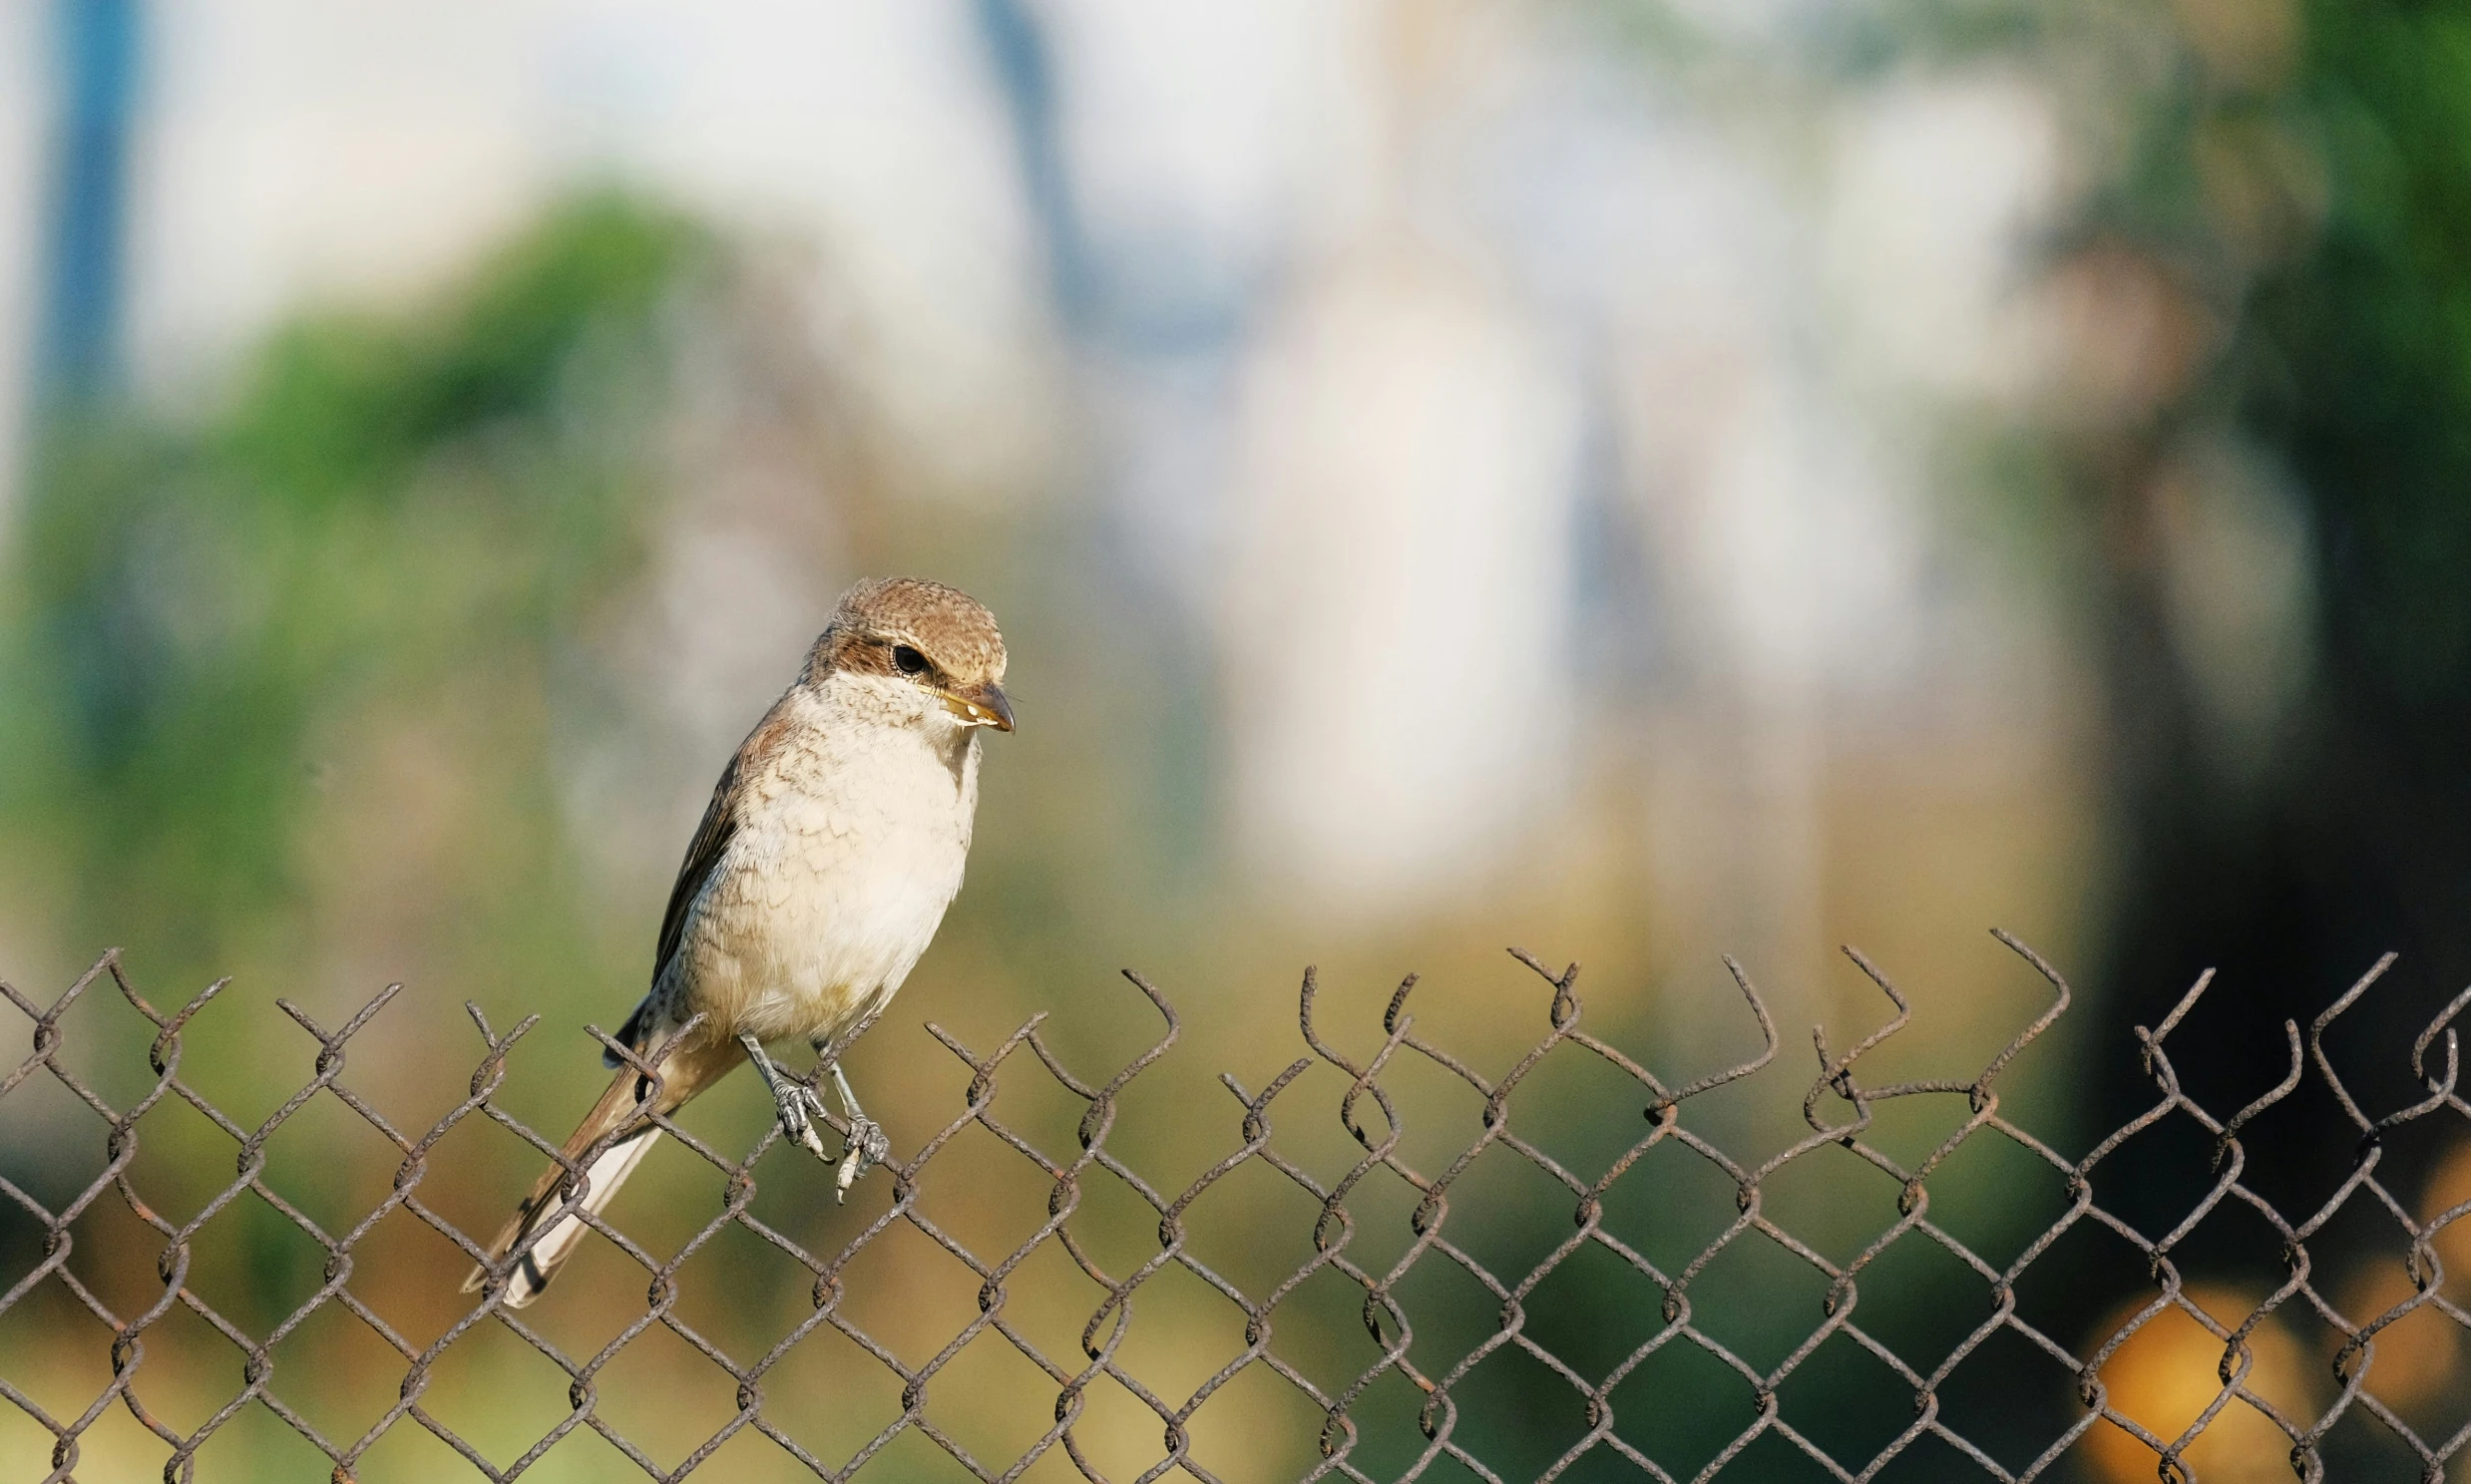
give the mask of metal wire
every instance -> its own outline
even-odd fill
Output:
[[[1155,1415],[1163,1447],[1138,1479],[1220,1477],[1194,1452],[1193,1418],[1247,1371],[1272,1375],[1321,1418],[1303,1479],[1508,1478],[1458,1404],[1477,1368],[1504,1352],[1531,1360],[1585,1430],[1530,1476],[1547,1480],[1609,1463],[1658,1481],[1755,1476],[1762,1447],[1786,1446],[1837,1480],[1869,1480],[1931,1439],[1995,1480],[2052,1478],[2095,1428],[2134,1437],[2164,1480],[2195,1479],[2190,1450],[2228,1415],[2255,1413],[2286,1438],[2292,1474],[2321,1480],[2328,1432],[2363,1417],[2437,1481],[2471,1443],[2471,1427],[2426,1437],[2369,1387],[2379,1334],[2424,1308],[2471,1332],[2471,1313],[2447,1294],[2435,1242],[2471,1201],[2420,1219],[2377,1177],[2389,1138],[2407,1125],[2471,1113],[2457,1087],[2459,995],[2413,1041],[2408,1061],[2426,1097],[2378,1117],[2359,1107],[2324,1051],[2324,1033],[2392,963],[2382,959],[2301,1032],[2287,1023],[2288,1071],[2274,1087],[2225,1119],[2187,1095],[2165,1046],[2211,982],[2201,977],[2159,1027],[2135,1032],[2159,1099],[2073,1161],[2004,1116],[1996,1080],[2069,1006],[2069,986],[2033,949],[1999,935],[2050,986],[2051,1003],[1971,1078],[1863,1086],[1856,1066],[1910,1020],[1902,991],[1857,952],[1851,956],[1893,1006],[1892,1018],[1840,1053],[1815,1031],[1819,1070],[1799,1108],[1808,1132],[1754,1162],[1718,1146],[1707,1096],[1768,1069],[1780,1048],[1772,1017],[1745,971],[1726,960],[1765,1045],[1750,1061],[1674,1086],[1582,1027],[1575,965],[1558,973],[1520,953],[1548,989],[1545,1034],[1496,1077],[1414,1032],[1411,977],[1389,1001],[1378,1049],[1354,1059],[1326,1034],[1309,970],[1298,1003],[1306,1053],[1255,1093],[1226,1076],[1238,1145],[1178,1191],[1160,1190],[1109,1147],[1127,1087],[1177,1042],[1181,1026],[1164,993],[1128,974],[1165,1023],[1154,1043],[1102,1082],[1065,1067],[1033,1017],[983,1054],[932,1024],[928,1028],[971,1072],[962,1106],[912,1153],[889,1161],[890,1207],[821,1255],[752,1213],[754,1163],[781,1136],[774,1126],[737,1159],[663,1117],[659,1126],[722,1176],[723,1208],[665,1257],[598,1216],[591,1223],[649,1275],[646,1307],[597,1351],[571,1354],[489,1291],[431,1343],[414,1344],[356,1293],[360,1242],[384,1219],[405,1212],[478,1261],[484,1249],[422,1199],[440,1139],[477,1114],[555,1160],[557,1147],[499,1103],[509,1051],[539,1017],[500,1033],[468,1005],[484,1046],[466,1095],[422,1132],[398,1128],[342,1079],[346,1050],[401,987],[388,986],[334,1031],[278,1000],[316,1045],[314,1077],[253,1128],[225,1115],[181,1076],[183,1031],[224,986],[219,981],[169,1015],[152,1007],[109,953],[46,1006],[0,983],[33,1024],[31,1053],[0,1081],[0,1099],[39,1077],[53,1078],[104,1126],[105,1168],[67,1203],[48,1207],[7,1179],[0,1190],[41,1233],[40,1258],[0,1293],[0,1318],[50,1285],[101,1324],[112,1380],[74,1415],[45,1409],[7,1373],[29,1357],[0,1357],[0,1395],[52,1438],[50,1482],[76,1478],[83,1438],[118,1405],[165,1446],[167,1481],[191,1478],[200,1446],[253,1404],[278,1418],[352,1480],[374,1444],[408,1421],[494,1481],[519,1477],[578,1429],[591,1429],[654,1480],[685,1479],[748,1428],[819,1479],[851,1479],[907,1432],[928,1439],[977,1479],[1011,1481],[1055,1455],[1082,1478],[1106,1479],[1077,1429],[1094,1387],[1109,1382]],[[489,1325],[516,1334],[566,1375],[568,1413],[520,1455],[500,1465],[422,1404],[441,1355]],[[200,1230],[244,1200],[280,1215],[325,1253],[321,1286],[263,1333],[248,1332],[188,1284]],[[923,1362],[909,1363],[847,1312],[851,1262],[894,1228],[913,1229],[976,1276],[976,1314]],[[677,1337],[735,1382],[735,1414],[672,1467],[656,1462],[601,1403],[600,1379],[615,1357],[656,1327]],[[389,1194],[342,1231],[327,1230],[266,1181],[267,1138],[320,1096],[338,1100],[400,1154]],[[811,1274],[811,1310],[761,1353],[733,1354],[679,1316],[680,1269],[734,1225]],[[402,1363],[397,1397],[356,1437],[323,1432],[274,1389],[274,1347],[329,1304],[355,1315]],[[766,1377],[802,1340],[829,1325],[899,1379],[901,1410],[847,1457],[820,1458],[781,1425],[798,1402],[767,1396]],[[2057,1178],[2067,1208],[2006,1264],[1990,1263],[1932,1218],[1930,1182],[1975,1139],[2006,1141]],[[1256,1162],[1313,1202],[1310,1257],[1277,1284],[1249,1293],[1194,1254],[1189,1216],[1202,1195]],[[2249,1187],[2243,1130],[2299,1089],[2311,1068],[2359,1134],[2357,1158],[2321,1207],[2292,1219]],[[1048,1187],[1043,1221],[1009,1252],[978,1253],[921,1204],[940,1154],[975,1127],[1030,1162]],[[2145,1260],[2146,1302],[2078,1346],[2019,1315],[2018,1280],[2077,1229],[2106,1230]],[[1012,1459],[976,1458],[929,1404],[948,1365],[991,1331],[1036,1368],[1051,1393],[1053,1423]],[[1513,1119],[1513,1099],[1551,1052],[1568,1045],[1633,1083],[1640,1132],[1598,1175],[1582,1175],[1543,1146],[1549,1118]],[[1943,1402],[1951,1377],[2002,1335],[2048,1358],[2067,1422],[2021,1467],[1957,1429]],[[1987,1287],[1992,1309],[1932,1365],[1912,1360],[1862,1322],[1861,1305],[1891,1302],[1871,1270],[1908,1240],[1939,1249]],[[1700,1309],[1727,1297],[1701,1280],[1755,1233],[1826,1281],[1816,1321],[1779,1361],[1755,1364]],[[1661,1296],[1618,1361],[1589,1373],[1546,1346],[1530,1319],[1539,1287],[1583,1252],[1616,1260]],[[1731,1217],[1680,1267],[1661,1266],[1606,1223],[1607,1196],[1662,1144],[1701,1164],[1734,1193]],[[1242,1315],[1244,1345],[1188,1391],[1138,1375],[1125,1350],[1136,1296],[1170,1269],[1199,1281]],[[1750,1418],[1696,1467],[1659,1457],[1636,1423],[1664,1392],[1616,1392],[1660,1351],[1692,1349],[1737,1376],[1751,1397]],[[2104,1368],[2138,1334],[2175,1309],[2214,1335],[2209,1404],[2175,1436],[2150,1430],[2111,1396]],[[2096,1202],[2101,1169],[2129,1139],[2176,1119],[2212,1140],[2212,1180],[2172,1231],[2149,1237]],[[1912,1416],[1862,1457],[1832,1454],[1784,1387],[1833,1341],[1856,1347],[1890,1373]],[[1896,1216],[1849,1261],[1835,1261],[1768,1214],[1779,1171],[1847,1158],[1893,1185]],[[235,1175],[184,1222],[159,1214],[132,1180],[142,1124],[172,1103],[185,1103],[237,1144]],[[137,1392],[152,1330],[184,1308],[237,1349],[242,1385],[192,1429],[175,1427]],[[2226,1209],[2253,1212],[2279,1238],[2286,1279],[2234,1325],[2190,1295],[2180,1256],[2193,1234]],[[2404,1245],[2409,1295],[2376,1314],[2346,1316],[2314,1284],[2309,1248],[2339,1212],[2364,1206],[2390,1220]],[[1478,1260],[1486,1213],[1467,1174],[1494,1150],[1523,1162],[1560,1189],[1572,1228],[1518,1272]],[[115,990],[156,1029],[146,1053],[154,1084],[130,1106],[114,1107],[63,1060],[62,1016],[99,985]],[[135,1312],[109,1304],[78,1267],[74,1230],[114,1200],[160,1238],[160,1292]],[[1475,1140],[1430,1174],[1403,1154],[1408,1115],[1389,1078],[1412,1058],[1430,1064],[1481,1101]],[[1337,1383],[1317,1382],[1279,1331],[1326,1273],[1354,1294],[1379,1354]],[[1098,1293],[1073,1354],[1046,1354],[1007,1309],[1016,1274],[1051,1245]],[[2305,1416],[2254,1388],[2258,1331],[2287,1314],[2316,1318],[2338,1341],[2324,1403]],[[1336,1109],[1356,1155],[1334,1178],[1274,1142],[1273,1106],[1319,1065],[1346,1078]],[[999,1076],[1020,1074],[1022,1050],[1082,1108],[1072,1152],[1042,1150],[995,1112]],[[1103,1175],[1156,1214],[1156,1250],[1125,1272],[1097,1261],[1082,1215],[1089,1182]],[[1955,1099],[1957,1126],[1915,1163],[1900,1163],[1872,1141],[1877,1111],[1897,1099]],[[1420,1397],[1411,1448],[1377,1475],[1366,1431],[1367,1395],[1394,1376]],[[1372,1258],[1367,1224],[1386,1222],[1374,1180],[1404,1183],[1415,1203],[1395,1257]],[[1409,1279],[1436,1266],[1470,1279],[1485,1298],[1446,1314]],[[1454,1353],[1417,1334],[1473,1312],[1485,1333]],[[1640,1317],[1607,1302],[1596,1327],[1618,1331]]]

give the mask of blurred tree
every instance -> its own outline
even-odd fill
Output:
[[[66,886],[65,941],[128,940],[138,961],[167,984],[196,984],[298,892],[295,830],[317,783],[310,731],[322,715],[429,704],[459,666],[540,673],[580,612],[630,571],[636,554],[655,312],[695,242],[680,222],[611,195],[574,202],[487,265],[446,310],[393,321],[321,314],[291,325],[267,345],[229,410],[199,428],[175,428],[128,409],[67,415],[46,433],[15,551],[0,729],[11,765],[0,778],[0,816],[19,853]],[[540,770],[538,755],[495,760],[499,769]]]
[[[2304,8],[2179,6],[2187,52],[2134,172],[2108,204],[2112,223],[2206,306],[2220,350],[2184,390],[2119,444],[2079,464],[2102,504],[2114,603],[2108,604],[2117,791],[2125,856],[2105,1001],[2116,1022],[2153,1024],[2206,964],[2246,1009],[2182,1058],[2196,1086],[2231,1107],[2265,1089],[2283,1058],[2278,1019],[2308,1020],[2387,946],[2403,951],[2402,979],[2355,1012],[2385,1046],[2418,1029],[2443,986],[2471,974],[2471,5],[2318,0]],[[2227,426],[2278,464],[2305,528],[2314,665],[2257,767],[2228,766],[2171,564],[2172,528],[2188,495],[2174,465],[2192,430]],[[2372,1110],[2420,1095],[2399,1065],[2344,1069],[2367,1079]],[[2355,1137],[2329,1105],[2300,1132],[2339,1167]],[[2153,1095],[2131,1075],[2115,1081],[2106,1118]],[[2158,1220],[2173,1197],[2150,1182],[2136,1198]],[[2285,1210],[2308,1210],[2312,1194],[2292,1191]]]

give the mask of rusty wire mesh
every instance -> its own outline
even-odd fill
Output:
[[[424,1341],[364,1300],[363,1239],[406,1214],[445,1239],[435,1278],[450,1285],[483,1249],[423,1195],[455,1174],[432,1154],[457,1126],[485,1119],[551,1156],[557,1147],[501,1105],[509,1052],[538,1017],[500,1033],[470,1006],[484,1046],[467,1092],[426,1129],[398,1127],[343,1077],[392,986],[332,1031],[283,1003],[315,1045],[314,1076],[253,1125],[225,1115],[182,1077],[183,1032],[223,986],[160,1012],[109,954],[48,1005],[0,985],[33,1023],[31,1052],[0,1080],[0,1099],[54,1078],[103,1129],[103,1169],[62,1205],[0,1180],[40,1252],[0,1290],[0,1320],[46,1293],[85,1325],[44,1339],[108,1348],[109,1384],[64,1406],[32,1394],[26,1348],[0,1352],[0,1393],[49,1443],[50,1481],[77,1477],[83,1441],[117,1408],[157,1440],[167,1480],[192,1477],[201,1447],[252,1408],[277,1418],[347,1480],[390,1433],[419,1428],[487,1479],[544,1476],[571,1435],[593,1433],[650,1478],[682,1479],[748,1432],[813,1477],[925,1477],[886,1450],[922,1438],[971,1478],[1251,1477],[1285,1457],[1304,1478],[2113,1477],[2092,1452],[2129,1447],[2145,1477],[2196,1478],[2207,1432],[2268,1424],[2278,1471],[2324,1478],[2329,1434],[2365,1429],[2383,1458],[2434,1481],[2467,1449],[2471,1419],[2447,1432],[2371,1388],[2380,1337],[2413,1326],[2403,1391],[2455,1393],[2467,1313],[2440,1256],[2471,1200],[2431,1211],[2378,1177],[2389,1142],[2406,1126],[2459,1137],[2457,1017],[2471,990],[2444,1006],[2408,1049],[2421,1100],[2376,1116],[2356,1103],[2324,1050],[2325,1031],[2387,968],[2383,960],[2288,1041],[2287,1073],[2227,1118],[2187,1094],[2165,1046],[2208,986],[2202,978],[2138,1047],[2159,1094],[2143,1113],[2071,1159],[2003,1115],[1998,1079],[2068,1008],[2069,986],[2038,954],[2001,935],[2048,984],[2048,1006],[1972,1077],[1864,1086],[1858,1066],[1909,1021],[1907,999],[1883,973],[1852,955],[1893,1005],[1893,1018],[1841,1051],[1815,1033],[1819,1072],[1800,1102],[1801,1132],[1755,1160],[1736,1157],[1749,1125],[1717,1105],[1778,1059],[1776,1026],[1747,974],[1727,960],[1764,1047],[1741,1064],[1675,1084],[1583,1028],[1575,975],[1519,955],[1543,980],[1544,1034],[1495,1073],[1415,1033],[1410,980],[1390,999],[1374,1049],[1351,1057],[1321,1022],[1309,972],[1300,999],[1305,1054],[1256,1092],[1224,1076],[1231,1149],[1186,1183],[1161,1189],[1111,1146],[1130,1086],[1180,1035],[1166,995],[1128,974],[1165,1022],[1154,1044],[1102,1081],[1071,1072],[1032,1019],[984,1052],[928,1027],[969,1071],[965,1097],[941,1129],[890,1163],[882,1211],[852,1208],[812,1246],[753,1212],[755,1161],[780,1138],[772,1127],[740,1158],[664,1118],[661,1126],[721,1179],[722,1207],[666,1253],[594,1223],[649,1279],[642,1306],[594,1349],[563,1346],[527,1313],[486,1292]],[[564,1415],[521,1451],[495,1458],[424,1403],[442,1355],[501,1328],[548,1358],[565,1381]],[[211,1222],[252,1203],[297,1228],[323,1256],[320,1282],[268,1327],[244,1328],[191,1286],[192,1248]],[[366,1122],[399,1158],[388,1195],[345,1227],[321,1223],[268,1181],[266,1145],[277,1129],[322,1098]],[[921,1235],[976,1278],[973,1311],[941,1343],[907,1356],[852,1317],[852,1262],[902,1229]],[[665,1331],[734,1386],[734,1412],[681,1457],[656,1461],[601,1392],[604,1373],[625,1348]],[[682,1270],[732,1228],[795,1263],[810,1302],[769,1345],[730,1351],[681,1313]],[[321,1427],[288,1399],[275,1353],[304,1321],[337,1306],[382,1341],[396,1396],[351,1436]],[[2314,1072],[2358,1136],[2357,1155],[2316,1209],[2286,1215],[2247,1182],[2254,1126]],[[1282,1280],[1242,1287],[1197,1252],[1194,1203],[1238,1174],[1264,1172],[1302,1196],[1310,1251]],[[766,1384],[801,1343],[829,1328],[899,1382],[899,1406],[856,1449],[823,1456],[789,1422],[817,1396]],[[954,1140],[975,1129],[1030,1164],[1047,1199],[1032,1231],[1003,1251],[978,1251],[924,1201]],[[1932,1181],[1980,1142],[2002,1142],[2057,1192],[2057,1209],[1994,1262],[1933,1214]],[[1241,1319],[1241,1339],[1195,1382],[1140,1374],[1125,1343],[1134,1312],[1172,1272],[1199,1281]],[[2145,1234],[2097,1201],[2107,1163],[2132,1138],[2174,1122],[2198,1132],[2212,1158],[2171,1231]],[[132,1179],[142,1129],[184,1104],[238,1147],[235,1173],[184,1220],[159,1212]],[[125,1106],[106,1100],[64,1055],[63,1016],[86,995],[118,993],[151,1025],[151,1086]],[[950,1423],[988,1398],[949,1379],[956,1358],[983,1341],[1019,1352],[1048,1423],[1011,1457],[980,1456]],[[1588,1057],[1630,1091],[1593,1117],[1626,1126],[1606,1159],[1557,1157],[1524,1092],[1554,1053]],[[2213,1312],[2179,1259],[2192,1233],[2251,1212],[2278,1243],[2281,1280],[2234,1313]],[[1783,1174],[1822,1164],[1892,1199],[1890,1219],[1848,1248],[1790,1231],[1770,1208]],[[2315,1273],[2309,1246],[2346,1209],[2387,1223],[2403,1276],[2370,1312],[2345,1312]],[[151,1233],[160,1288],[117,1305],[82,1269],[80,1235],[117,1202]],[[1474,1139],[1441,1161],[1411,1161],[1401,1075],[1414,1063],[1460,1087],[1478,1108]],[[1975,1306],[1950,1342],[1923,1347],[1889,1336],[1896,1302],[1962,1310],[1949,1286],[1901,1294],[1891,1279],[1915,1243],[1954,1262]],[[1087,1312],[1067,1353],[1036,1343],[1014,1293],[1027,1263],[1060,1251],[1080,1277]],[[1521,1199],[1561,1233],[1505,1267],[1473,1171],[1507,1157],[1549,1182]],[[2206,1336],[2166,1379],[2202,1404],[2170,1423],[2121,1390],[2119,1360],[2166,1324]],[[1000,1077],[1045,1077],[1080,1109],[1072,1149],[1044,1149],[996,1111]],[[1085,1444],[1085,1409],[1102,1388],[1150,1417],[1155,1457],[1112,1475]],[[1663,1260],[1608,1203],[1640,1188],[1653,1221],[1707,1189],[1732,1197],[1718,1220]],[[220,1334],[239,1377],[163,1376],[148,1339],[183,1310]],[[1084,1206],[1101,1182],[1130,1193],[1155,1230],[1139,1262],[1101,1261]],[[2114,1296],[2053,1250],[2093,1230],[2143,1261],[2127,1307],[2095,1319],[2085,1309]],[[1334,1165],[1281,1145],[1272,1116],[1326,1111],[1297,1101],[1310,1072],[1332,1091],[1348,1157]],[[1816,1304],[1711,1274],[1749,1244],[1783,1256],[1821,1286]],[[1196,1417],[1266,1376],[1295,1404],[1264,1410],[1213,1452],[1195,1444]],[[2267,1337],[2308,1318],[2322,1330],[2312,1389],[2266,1385]],[[1954,1118],[1916,1157],[1894,1158],[1874,1128],[1884,1109],[1936,1099]],[[1373,1345],[1339,1366],[1303,1312],[1335,1290]],[[1645,1283],[1623,1300],[1598,1267],[1557,1328],[1538,1317],[1556,1277],[1607,1260]],[[1755,1356],[1719,1322],[1727,1305],[1761,1308],[1787,1329],[1782,1353]],[[1850,1394],[1895,1417],[1856,1446],[1825,1414]],[[1519,1356],[1508,1420],[1471,1418],[1461,1405]],[[220,1397],[183,1426],[149,1401],[153,1386],[172,1382]],[[2062,1275],[2052,1319],[2028,1319],[2018,1292],[2037,1263]],[[1993,1374],[1994,1404],[1960,1426],[1948,1403],[1969,1370]],[[1545,1453],[1509,1463],[1492,1445],[1538,1419],[1558,1420]],[[1873,1380],[1797,1389],[1797,1377],[1856,1361]],[[1659,1443],[1678,1412],[1704,1439],[1688,1458]],[[1656,1367],[1683,1359],[1722,1374],[1686,1387]],[[2046,1417],[2045,1437],[2010,1426],[2020,1412]],[[1272,1437],[1276,1417],[1310,1437]]]

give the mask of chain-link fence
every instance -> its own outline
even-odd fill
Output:
[[[401,1125],[347,1071],[347,1056],[438,1066],[449,1050],[385,1041],[386,990],[333,1030],[282,1004],[314,1044],[314,1076],[260,1118],[226,1115],[183,1071],[184,1034],[222,986],[159,1011],[109,954],[48,1005],[0,985],[32,1022],[32,1052],[0,1081],[0,1127],[48,1084],[75,1102],[41,1123],[56,1162],[100,1141],[100,1168],[48,1198],[11,1179],[0,1318],[0,1468],[14,1478],[224,1477],[961,1478],[1738,1479],[2442,1477],[2471,1440],[2464,1332],[2471,1183],[2452,1000],[2407,1047],[2420,1100],[2382,1112],[2359,1106],[2325,1051],[2326,1031],[2386,970],[2382,961],[2288,1041],[2278,1081],[2230,1114],[2199,1105],[2165,1049],[2208,987],[2202,979],[2137,1048],[2158,1091],[2146,1111],[2071,1157],[2003,1114],[2000,1077],[2068,1008],[2069,986],[2032,949],[2006,941],[2047,983],[2050,1002],[1973,1076],[1865,1085],[1862,1066],[1909,1021],[1905,995],[1856,953],[1894,1014],[1843,1050],[1816,1033],[1817,1079],[1763,1077],[1781,1047],[1761,993],[1728,961],[1763,1048],[1734,1067],[1673,1082],[1584,1028],[1575,969],[1539,974],[1542,1038],[1513,1050],[1536,1010],[1500,1000],[1486,1045],[1453,1051],[1417,1034],[1408,981],[1350,1054],[1304,978],[1301,1056],[1256,1091],[1224,1077],[1224,1101],[1141,1103],[1138,1082],[1180,1035],[1168,995],[1132,977],[1165,1025],[1154,1044],[1103,1079],[1071,1071],[1034,1018],[983,1051],[931,1025],[968,1077],[946,1121],[837,1207],[816,1198],[831,1173],[798,1153],[767,1128],[742,1155],[664,1118],[679,1153],[629,1186],[569,1280],[525,1311],[454,1292],[512,1188],[504,1156],[465,1167],[442,1151],[473,1132],[553,1158],[557,1147],[508,1109],[508,1055],[538,1017],[501,1032],[470,1006],[481,1044],[468,1089],[422,1128]],[[2280,1210],[2250,1176],[2304,1083],[2356,1130],[2356,1152],[2310,1210]],[[280,1177],[277,1136],[321,1116],[348,1124],[390,1178],[376,1201],[335,1200],[332,1169]],[[2187,1146],[2177,1224],[2142,1232],[2104,1205],[2124,1145],[2175,1138]],[[1173,1185],[1144,1174],[1145,1121],[1215,1140],[1223,1156]],[[143,1141],[192,1112],[212,1128],[179,1133],[186,1216],[144,1184]],[[81,1002],[120,995],[153,1031],[79,1049],[62,1026]],[[2187,1256],[2229,1227],[2256,1237],[2268,1265],[2199,1275]],[[2430,1143],[2415,1190],[2379,1171],[2405,1136]],[[153,1073],[116,1101],[97,1087],[141,1049]],[[229,1230],[242,1253],[208,1283],[205,1245]],[[218,1140],[237,1170],[200,1175]],[[154,1276],[106,1269],[139,1253]],[[1771,1113],[1800,1093],[1791,1132]]]

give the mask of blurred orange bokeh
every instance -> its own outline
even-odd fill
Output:
[[[2150,1318],[2115,1351],[2100,1372],[2108,1405],[2169,1445],[2222,1396],[2226,1340],[2175,1303]],[[2234,1484],[2261,1484],[2290,1477],[2290,1439],[2257,1407],[2234,1396],[2181,1455],[2197,1478]],[[2239,1384],[2297,1421],[2313,1420],[2308,1357],[2279,1320],[2268,1316],[2247,1336],[2253,1363]],[[2108,1420],[2096,1423],[2081,1446],[2099,1477],[2114,1484],[2139,1484],[2156,1478],[2160,1455],[2142,1439]],[[2192,1285],[2181,1297],[2225,1328],[2237,1328],[2264,1296],[2225,1288]],[[2131,1322],[2149,1300],[2125,1304],[2088,1333],[2088,1349]]]

